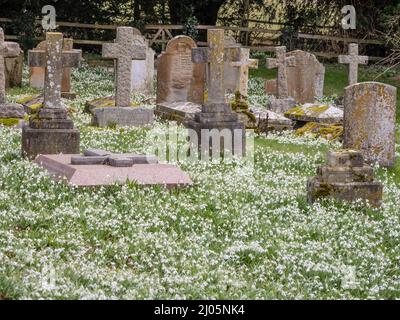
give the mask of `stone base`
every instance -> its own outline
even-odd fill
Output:
[[[274,112],[282,115],[289,110],[295,107],[297,103],[296,102],[293,98],[282,99],[278,99],[273,97],[271,97],[267,107],[268,107],[268,109]]]
[[[156,116],[163,120],[171,121],[175,121],[180,124],[185,124],[189,121],[195,119],[195,114],[201,112],[201,105],[195,103],[189,102],[177,102],[173,103],[158,103],[154,112]]]
[[[127,107],[106,107],[104,108],[100,108],[93,110],[92,121],[92,125],[102,127],[123,126],[134,127],[148,125],[153,124],[154,120],[154,114],[153,110],[141,108]]]
[[[79,130],[73,129],[34,129],[24,125],[22,132],[22,156],[29,159],[35,159],[40,154],[77,154],[80,150],[80,134]]]
[[[317,178],[312,178],[308,180],[308,201],[312,203],[321,198],[328,198],[340,201],[352,202],[356,200],[361,200],[366,201],[373,206],[380,207],[382,203],[383,191],[383,185],[378,182],[362,182],[340,183],[333,183],[329,184],[322,182]]]
[[[91,164],[87,165],[71,165],[71,157],[80,155],[41,155],[34,161],[39,165],[48,171],[55,180],[60,180],[72,186],[85,187],[89,187],[104,186],[118,184],[123,185],[129,181],[134,182],[142,186],[162,185],[169,189],[179,187],[184,187],[191,186],[193,183],[188,175],[177,166],[166,164],[135,164],[129,167],[114,167],[107,165],[95,165]]]
[[[199,122],[201,121],[188,121],[187,127],[193,131],[190,134],[191,141],[197,141],[198,145],[198,151],[204,156],[209,156],[213,154],[212,146],[213,142],[210,136],[213,132],[210,130],[217,130],[220,135],[220,140],[214,143],[220,144],[218,150],[221,152],[226,149],[231,151],[233,155],[241,157],[246,155],[246,131],[245,126],[242,122],[236,121],[220,121],[212,122],[208,115],[200,114],[196,116],[196,120],[202,120],[205,118],[211,121]],[[226,139],[230,140],[229,145],[226,145]],[[222,120],[222,116],[220,114],[218,119]],[[225,135],[228,131],[228,136]]]

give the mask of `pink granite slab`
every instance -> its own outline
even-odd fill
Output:
[[[163,185],[168,188],[183,187],[189,186],[193,184],[189,176],[178,167],[173,165],[165,164],[138,164],[131,167],[113,167],[106,165],[71,165],[71,157],[75,155],[39,155],[34,162],[45,169],[57,180],[65,180],[67,184],[82,187],[88,187],[112,185],[116,183],[120,184],[124,184],[128,181],[132,181],[144,186]]]

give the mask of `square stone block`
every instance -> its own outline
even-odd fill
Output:
[[[329,151],[328,154],[327,161],[327,165],[331,167],[363,167],[364,165],[364,158],[361,152],[360,151],[352,150],[341,150],[337,151]]]
[[[148,125],[153,124],[154,120],[154,114],[153,110],[141,108],[127,107],[106,107],[104,108],[98,108],[93,110],[92,125],[101,127],[120,126],[125,126],[132,127]]]
[[[62,120],[64,119],[55,119],[51,120],[45,119],[34,119],[30,118],[29,124],[30,128],[37,129],[73,129],[74,127],[73,121],[68,119]]]
[[[24,125],[22,132],[22,156],[31,159],[35,159],[39,154],[77,154],[80,150],[80,134],[79,130],[73,129],[34,129]]]
[[[347,168],[348,167],[336,167],[322,166],[318,168],[317,173],[320,177],[321,180],[329,184],[332,183],[340,183],[363,182],[374,182],[374,173],[373,168],[368,166]]]

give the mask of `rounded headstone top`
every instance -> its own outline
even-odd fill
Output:
[[[193,48],[197,47],[197,45],[196,43],[191,37],[183,35],[181,35],[175,37],[168,42],[166,49],[167,52],[177,50],[178,43],[179,44],[185,44],[190,47]]]

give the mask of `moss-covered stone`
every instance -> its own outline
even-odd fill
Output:
[[[18,125],[21,119],[15,118],[0,118],[0,125],[7,126],[5,127],[10,127]]]
[[[338,124],[329,125],[313,122],[309,122],[303,127],[296,130],[295,134],[298,136],[302,136],[308,134],[316,138],[321,137],[331,141],[340,140],[343,138],[344,129],[342,125]]]

